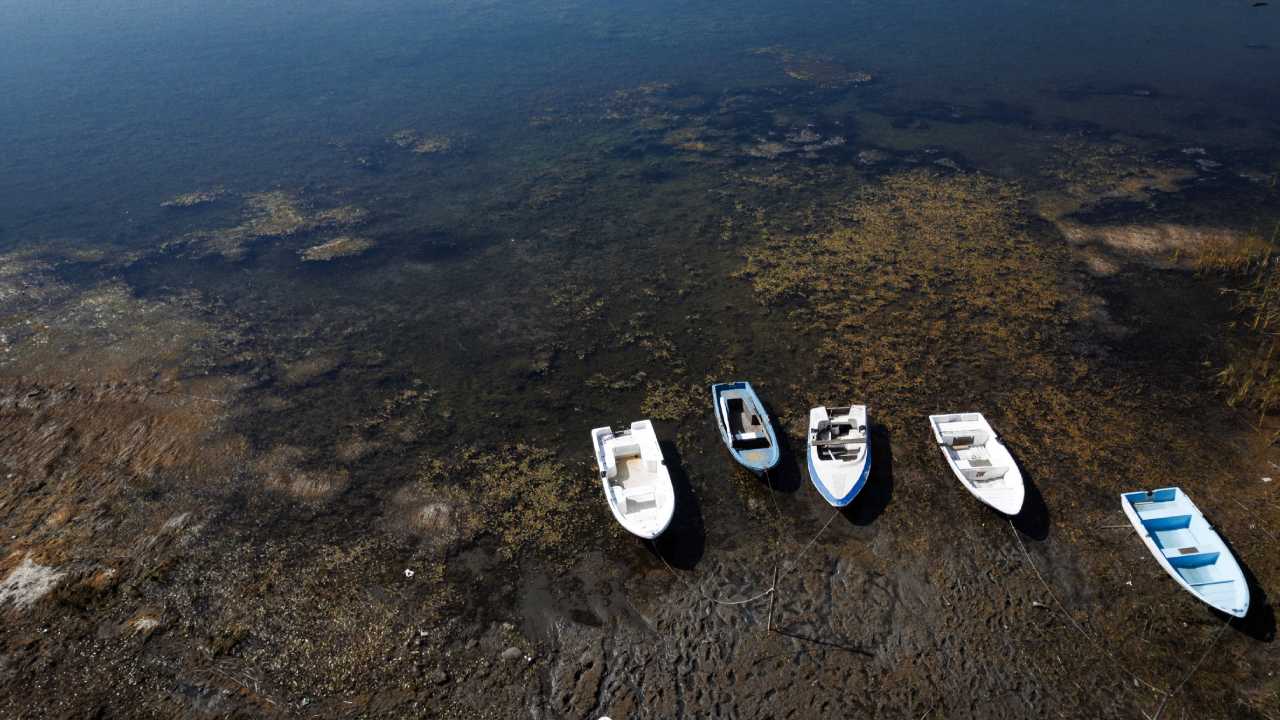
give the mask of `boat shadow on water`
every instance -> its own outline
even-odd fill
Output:
[[[673,442],[664,440],[659,442],[672,483],[675,497],[675,509],[670,525],[653,543],[644,543],[649,548],[669,565],[682,570],[692,570],[701,559],[705,550],[705,527],[700,506],[683,465],[679,451]]]
[[[871,466],[865,486],[850,504],[841,508],[841,512],[849,522],[861,526],[869,525],[884,513],[892,499],[894,485],[893,470],[893,453],[890,433],[883,424],[869,424],[868,433]]]
[[[1270,643],[1275,640],[1276,622],[1274,610],[1268,600],[1267,594],[1240,554],[1223,535],[1219,527],[1219,536],[1226,548],[1236,560],[1248,585],[1250,602],[1247,614],[1242,618],[1233,618],[1215,610],[1211,610],[1216,616],[1228,620],[1235,630],[1257,640]]]
[[[1020,458],[1020,452],[1002,439],[1022,474],[1025,491],[1023,506],[1017,515],[1010,519],[1017,531],[1029,538],[1040,542],[1048,538],[1050,527],[1050,514],[1043,497],[1035,480],[1035,474]]]
[[[779,451],[779,462],[772,468],[759,476],[772,490],[790,494],[796,492],[806,480],[803,474],[804,456],[796,454],[791,438],[778,423],[772,407],[765,403],[765,409],[774,424],[774,433]],[[802,441],[801,448],[806,447]]]

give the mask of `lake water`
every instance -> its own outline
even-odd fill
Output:
[[[1222,400],[1213,375],[1248,338],[1218,278],[1186,260],[1217,242],[1273,241],[1280,212],[1280,8],[1242,1],[1066,3],[1013,0],[724,2],[650,1],[103,2],[54,4],[0,0],[0,377],[47,387],[135,388],[218,405],[158,423],[174,433],[117,494],[122,521],[57,557],[89,567],[132,552],[120,532],[183,511],[204,519],[197,544],[166,546],[167,567],[121,570],[121,593],[87,607],[103,617],[172,608],[149,652],[176,659],[198,614],[214,627],[208,658],[267,678],[241,705],[210,705],[211,681],[155,668],[139,700],[158,713],[321,700],[336,715],[356,699],[374,715],[408,708],[551,707],[551,715],[625,717],[626,672],[653,673],[645,632],[680,638],[673,651],[690,683],[635,702],[641,717],[726,704],[725,717],[807,712],[855,693],[864,714],[1019,717],[1079,704],[1082,718],[1155,706],[1068,631],[1046,630],[1049,603],[1003,526],[947,480],[920,419],[929,412],[984,404],[1039,486],[1040,515],[1017,525],[1069,605],[1096,618],[1095,633],[1137,632],[1123,662],[1186,665],[1217,627],[1158,576],[1127,533],[1095,538],[1118,492],[1155,476],[1208,491],[1230,481],[1193,472],[1217,446],[1201,423],[1245,438],[1248,423]],[[680,485],[681,515],[665,543],[649,549],[621,535],[598,498],[587,431],[653,416]],[[869,404],[881,459],[869,497],[842,518],[819,503],[795,457],[810,404]],[[708,383],[752,379],[789,440],[783,469],[765,481],[733,471],[709,422]],[[767,584],[776,542],[795,551],[832,517],[795,594],[780,604],[801,635],[845,638],[832,646],[783,639],[777,666],[756,636],[765,608],[708,612],[697,596],[747,597]],[[1186,693],[1193,711],[1280,706],[1276,684],[1244,669],[1273,660],[1267,617],[1233,636],[1242,659]],[[406,691],[406,677],[464,676],[439,654],[403,667],[400,634],[421,630],[430,650],[486,659],[510,644],[534,657],[469,680]],[[16,551],[57,545],[57,526],[35,512],[30,523],[6,520]],[[1265,586],[1279,576],[1263,542],[1232,537]],[[174,460],[189,424],[219,457]],[[103,632],[52,613],[72,649]],[[1023,668],[966,682],[981,665],[1010,656]],[[1115,690],[1086,700],[1062,680],[1081,676]],[[833,671],[826,690],[795,690],[791,677]],[[336,658],[330,665],[299,637],[307,627]],[[434,583],[403,587],[403,569],[415,566]],[[974,602],[980,621],[954,612],[952,603]],[[129,664],[144,651],[127,647],[112,657]],[[107,690],[77,704],[111,706]],[[261,564],[278,584],[243,574]],[[703,658],[698,633],[720,654]]]

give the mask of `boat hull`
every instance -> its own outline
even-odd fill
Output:
[[[749,382],[734,382],[712,384],[711,391],[716,423],[723,442],[733,458],[741,465],[756,473],[763,473],[775,466],[781,457],[775,432],[768,414]],[[732,424],[732,418],[726,410],[726,403],[741,400],[749,412],[757,417],[759,429],[752,435],[759,435],[759,447],[746,447],[741,440],[743,433],[735,433]]]
[[[655,539],[667,530],[674,516],[675,502],[674,488],[651,423],[647,420],[632,422],[629,429],[615,432],[609,427],[592,429],[592,438],[599,470],[599,476],[607,503],[616,521],[629,532],[644,539]]]
[[[870,448],[864,453],[862,461],[852,468],[837,468],[824,467],[824,463],[817,458],[817,450],[810,446],[807,453],[808,472],[815,487],[828,503],[836,507],[848,506],[862,490],[867,482],[871,465]],[[836,488],[851,484],[846,480],[836,475],[848,473],[854,478],[849,490],[841,496]]]
[[[1121,495],[1122,509],[1149,551],[1168,575],[1185,590],[1218,611],[1237,617],[1244,617],[1248,612],[1250,601],[1248,583],[1238,562],[1220,536],[1190,499],[1178,488],[1163,488],[1158,490],[1129,492]]]
[[[971,495],[990,507],[1005,515],[1014,516],[1020,513],[1025,500],[1025,483],[1020,470],[1009,451],[980,413],[954,413],[929,416],[930,425],[940,449],[953,474]],[[970,433],[969,439],[982,441],[963,447],[957,444],[957,433]],[[1003,473],[993,480],[988,476],[997,468]]]

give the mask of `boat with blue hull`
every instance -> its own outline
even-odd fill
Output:
[[[811,409],[806,453],[808,470],[812,482],[827,502],[836,508],[848,505],[865,486],[871,465],[870,449],[868,438],[866,406],[860,405],[845,407],[817,407]]]
[[[780,453],[775,433],[764,407],[749,382],[715,383],[711,389],[714,410],[718,429],[727,448],[737,462],[756,473],[763,473],[776,465],[779,460]]]
[[[1128,492],[1121,495],[1123,510],[1149,550],[1167,573],[1185,589],[1215,609],[1236,617],[1244,617],[1248,611],[1250,599],[1248,584],[1237,561],[1218,534],[1195,505],[1180,488],[1173,487],[1147,491]]]

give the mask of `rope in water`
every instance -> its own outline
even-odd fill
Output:
[[[1182,687],[1187,683],[1208,657],[1223,633],[1232,621],[1229,616],[1214,637],[1196,663],[1176,687],[1166,693],[1164,698],[1160,704],[1152,720],[1158,720],[1165,709],[1168,702],[1181,691]]]
[[[1024,556],[1044,588],[1054,600],[1061,611],[1076,629],[1110,660],[1118,668],[1136,682],[1163,696],[1162,700],[1151,720],[1159,720],[1168,702],[1177,695],[1208,657],[1225,630],[1231,624],[1231,618],[1228,617],[1200,657],[1177,686],[1168,690],[1163,690],[1144,680],[1124,666],[1119,661],[1110,651],[1080,626],[1066,609],[1061,600],[1045,580],[1030,556],[1015,526],[1010,520],[1010,527]]]
[[[1112,653],[1081,626],[1077,622],[1067,610],[1055,591],[1049,585],[1032,559],[1011,519],[1009,522],[1011,530],[1026,560],[1045,589],[1054,600],[1058,608],[1076,630],[1087,639],[1119,669],[1136,682],[1146,686],[1153,691],[1162,694],[1166,692],[1127,669],[1120,662]]]
[[[1176,692],[1176,689],[1181,689],[1181,684],[1173,691],[1165,691],[1161,689],[1141,678],[1123,665],[1116,658],[1106,647],[1090,634],[1072,618],[1070,612],[1066,611],[1066,606],[1062,604],[1062,600],[1057,595],[1046,581],[1034,562],[1021,537],[1018,533],[1018,528],[1014,528],[1014,521],[1010,520],[1009,527],[1023,553],[1028,565],[1032,566],[1032,570],[1036,571],[1036,576],[1046,592],[1053,598],[1053,602],[1057,603],[1057,607],[1076,630],[1092,643],[1094,647],[1109,659],[1113,665],[1136,683],[1143,684],[1153,692],[1159,693],[1165,696],[1165,701],[1160,703],[1161,710],[1164,710],[1165,702],[1169,702],[1169,698]],[[1197,662],[1196,667],[1193,667],[1192,674],[1205,659],[1201,656],[1201,661]],[[1208,650],[1203,655],[1208,657]],[[1216,634],[1213,642],[1217,642]],[[1188,674],[1186,679],[1190,679],[1190,674]],[[1188,682],[1184,678],[1183,683]],[[1156,717],[1160,716],[1157,711]]]

